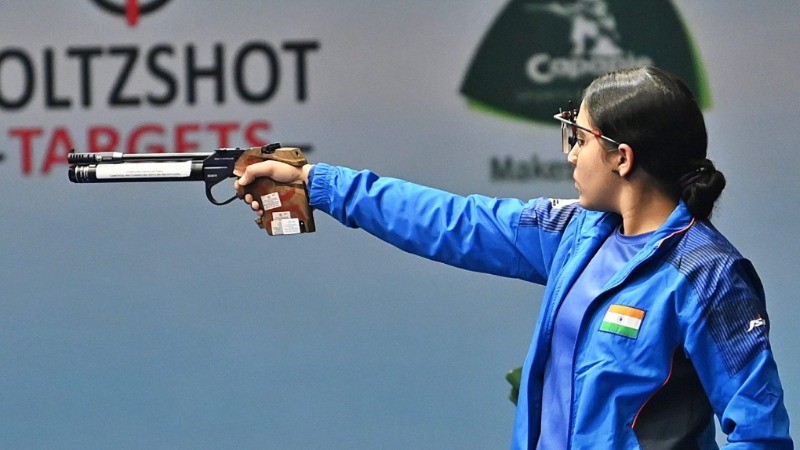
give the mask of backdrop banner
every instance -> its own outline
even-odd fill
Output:
[[[444,448],[483,449],[509,446],[514,411],[504,374],[524,361],[543,290],[532,284],[461,271],[404,253],[316,212],[316,233],[271,237],[252,223],[256,216],[241,202],[216,207],[207,201],[202,182],[74,184],[67,180],[68,152],[209,152],[222,147],[251,147],[274,143],[302,147],[309,160],[366,169],[459,193],[528,198],[540,196],[571,198],[576,194],[553,115],[598,74],[623,67],[656,64],[681,74],[701,100],[710,134],[710,157],[729,179],[713,221],[756,267],[766,287],[771,337],[793,423],[800,422],[800,360],[795,347],[800,331],[794,323],[800,246],[794,238],[800,202],[796,179],[800,164],[792,130],[800,120],[799,4],[795,1],[751,2],[660,0],[645,8],[634,0],[538,1],[497,0],[407,1],[310,0],[247,2],[168,0],[5,1],[0,24],[0,171],[3,217],[0,223],[0,446],[4,448]],[[221,199],[233,194],[233,180],[218,185]]]

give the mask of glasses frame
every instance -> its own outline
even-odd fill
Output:
[[[578,112],[576,109],[565,111],[561,111],[553,117],[561,122],[562,142],[562,152],[568,155],[577,142],[577,128],[589,133],[600,139],[603,139],[615,145],[618,148],[621,144],[615,140],[606,136],[599,130],[594,130],[581,126],[576,123]]]

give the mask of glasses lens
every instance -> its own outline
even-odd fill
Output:
[[[568,154],[574,146],[577,141],[576,131],[576,127],[569,125],[566,123],[562,122],[561,128],[562,136],[562,149],[563,153]]]

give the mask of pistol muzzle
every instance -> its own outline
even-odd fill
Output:
[[[94,164],[108,162],[121,161],[123,158],[123,153],[119,152],[99,152],[95,153],[68,153],[68,163],[71,165],[81,165]]]

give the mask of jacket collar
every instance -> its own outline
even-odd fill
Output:
[[[694,225],[696,220],[691,214],[684,202],[680,200],[677,206],[670,215],[662,226],[658,228],[651,239],[648,244],[656,247],[660,247],[674,237],[681,235]]]
[[[695,218],[692,216],[682,199],[666,220],[654,233],[648,242],[647,247],[659,247],[665,242],[676,236],[681,234],[689,229],[695,223]],[[589,227],[584,227],[583,238],[597,238],[599,241],[598,245],[614,232],[617,226],[621,224],[621,217],[618,213],[598,212],[590,212],[589,215],[596,215]]]

